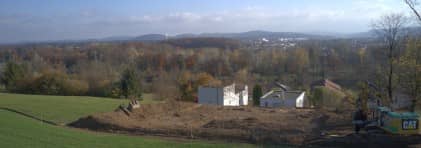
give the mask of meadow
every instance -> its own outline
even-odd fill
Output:
[[[225,143],[217,142],[213,143],[194,140],[168,140],[152,137],[140,137],[124,135],[92,132],[79,129],[75,129],[64,126],[64,124],[74,121],[81,117],[100,112],[106,112],[114,110],[119,104],[127,104],[128,100],[80,96],[60,96],[30,95],[16,94],[0,93],[0,125],[0,147],[4,148],[13,147],[28,147],[35,148],[40,147],[44,148],[53,147],[99,147],[103,148],[112,147],[167,147],[254,147],[254,145],[233,143]],[[20,114],[4,110],[4,108],[12,109],[29,115],[59,124],[59,126],[44,123],[34,119],[24,116]],[[141,103],[153,103],[152,95],[148,95]]]
[[[157,147],[236,147],[252,147],[252,145],[243,144],[207,143],[196,141],[191,142],[187,141],[180,142],[169,140],[161,140],[157,138],[150,138],[130,136],[111,134],[90,132],[74,129],[46,124],[5,110],[0,110],[0,147],[5,148],[22,148],[26,147],[37,148],[53,148],[60,147],[65,148],[84,147],[89,148],[98,147],[105,148],[118,147],[122,148],[127,147],[133,148],[134,147],[146,147],[150,148]]]
[[[93,113],[108,112],[113,110],[117,108],[120,104],[126,105],[129,101],[125,99],[117,99],[96,97],[82,96],[59,96],[37,95],[14,94],[6,93],[0,93],[0,108],[6,108],[11,109],[49,121],[59,124],[63,125],[76,120],[81,117],[83,117]],[[152,94],[145,94],[143,100],[139,103],[153,103],[158,101],[154,101]]]

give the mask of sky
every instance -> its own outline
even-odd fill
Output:
[[[259,30],[283,32],[303,32],[312,33],[328,32],[347,33],[367,31],[373,21],[381,16],[392,12],[410,14],[408,9],[402,0],[0,0],[0,43],[9,43],[25,41],[35,41],[100,38],[115,36],[138,36],[144,34],[156,33],[172,35],[186,33],[244,32],[254,30]]]

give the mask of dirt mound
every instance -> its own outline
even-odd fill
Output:
[[[213,128],[232,129],[244,129],[256,127],[259,125],[257,120],[258,119],[249,117],[250,118],[240,119],[222,120],[212,120],[206,124],[201,127],[208,128]]]
[[[141,135],[145,134],[148,135],[171,136],[191,138],[214,139],[233,141],[242,141],[258,143],[266,143],[293,144],[298,145],[303,144],[306,139],[318,136],[322,130],[319,128],[325,126],[329,123],[336,123],[340,116],[331,115],[318,111],[302,109],[271,109],[252,107],[228,107],[201,105],[192,103],[173,102],[171,103],[165,103],[140,105],[140,108],[135,109],[128,115],[119,110],[112,112],[94,115],[83,118],[69,125],[76,127],[102,131],[125,133]]]

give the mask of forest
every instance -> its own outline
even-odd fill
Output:
[[[369,81],[386,90],[389,61],[389,57],[386,44],[376,38],[328,39],[314,39],[301,41],[293,48],[284,49],[275,47],[269,48],[258,48],[250,46],[243,42],[222,38],[190,38],[155,42],[128,41],[124,42],[43,43],[14,45],[4,45],[0,47],[1,78],[4,91],[19,93],[56,95],[83,95],[122,98],[133,97],[141,97],[141,93],[151,93],[156,94],[158,99],[174,99],[188,101],[194,101],[198,86],[205,85],[219,85],[233,82],[252,86],[259,85],[267,92],[276,81],[300,90],[310,91],[310,84],[315,81],[323,79],[329,79],[339,84],[355,97],[356,93],[360,91],[362,82]],[[421,41],[414,37],[409,37],[399,41],[398,50],[393,50],[393,57],[392,64],[396,66],[393,78],[393,89],[399,91],[410,93],[414,80],[420,78],[411,76],[420,70],[416,62],[419,58],[419,49]]]

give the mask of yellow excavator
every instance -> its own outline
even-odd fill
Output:
[[[417,113],[411,112],[397,112],[391,111],[388,107],[380,106],[375,109],[373,118],[370,120],[368,120],[366,125],[365,126],[366,129],[379,129],[386,132],[387,133],[393,134],[408,135],[419,134],[420,130],[419,129],[419,117],[420,117]]]
[[[384,132],[392,134],[407,135],[420,134],[419,125],[419,121],[420,115],[414,112],[403,112],[393,111],[389,108],[385,106],[381,105],[380,100],[382,100],[374,95],[370,95],[367,104],[367,112],[361,111],[361,104],[357,104],[357,110],[354,114],[353,119],[353,123],[355,124],[356,130],[360,128],[364,128],[367,132],[378,132],[379,129]],[[368,86],[372,87],[371,89],[378,91],[377,87],[372,84],[368,82]],[[372,90],[368,92],[373,92]]]

